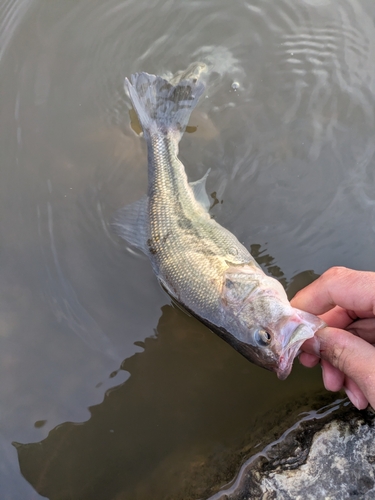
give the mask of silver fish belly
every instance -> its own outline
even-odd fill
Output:
[[[205,183],[208,173],[199,181],[189,183],[184,167],[178,158],[178,145],[186,127],[191,113],[204,90],[200,75],[205,68],[203,64],[197,64],[167,80],[158,76],[142,73],[133,74],[130,81],[125,79],[125,86],[142,127],[148,150],[148,194],[140,200],[119,210],[113,222],[113,229],[130,244],[140,249],[149,257],[155,274],[162,285],[175,300],[252,362],[277,373],[279,378],[285,379],[291,371],[293,361],[302,343],[324,325],[320,319],[308,313],[292,308],[280,283],[263,272],[246,248],[239,242],[235,236],[211,218],[208,211],[210,204],[205,188]]]

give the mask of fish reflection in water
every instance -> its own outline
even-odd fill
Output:
[[[137,73],[131,77],[131,84],[126,78],[125,85],[142,126],[148,149],[148,166],[149,182],[148,195],[119,211],[113,225],[119,235],[148,256],[159,282],[175,300],[252,362],[277,373],[279,379],[285,379],[291,371],[294,358],[304,340],[311,337],[324,324],[319,318],[291,307],[281,283],[266,275],[251,255],[235,236],[212,219],[208,212],[210,204],[205,188],[206,179],[209,172],[199,181],[188,183],[184,167],[177,157],[178,145],[187,125],[191,112],[204,90],[201,74],[206,68],[204,64],[192,64],[185,72],[180,72],[168,79],[145,73]]]
[[[38,443],[15,444],[22,474],[38,493],[50,499],[97,499],[122,498],[126,499],[205,498],[214,492],[218,477],[225,472],[225,459],[219,460],[218,456],[226,454],[225,447],[219,445],[216,461],[209,460],[210,443],[222,443],[222,436],[230,437],[237,434],[239,429],[246,429],[255,414],[250,395],[257,384],[255,378],[250,376],[255,367],[237,355],[203,326],[177,308],[168,305],[162,307],[162,314],[156,329],[157,336],[138,344],[145,350],[125,360],[120,368],[129,371],[131,375],[125,383],[108,391],[102,403],[90,408],[91,418],[82,423],[65,422],[51,431],[46,439]],[[192,478],[197,474],[195,491],[185,483],[190,468]],[[266,375],[264,382],[265,391],[274,381],[273,377]],[[241,410],[233,416],[233,409],[241,400]]]
[[[52,500],[71,498],[105,500],[117,498],[133,500],[163,499],[186,500],[207,497],[215,492],[222,483],[230,480],[243,459],[243,454],[234,455],[233,451],[251,429],[258,417],[270,408],[269,394],[276,382],[271,374],[265,373],[262,379],[262,397],[257,396],[255,409],[253,395],[259,393],[259,382],[253,373],[258,369],[230,349],[201,324],[174,306],[163,306],[155,337],[136,344],[145,350],[125,360],[120,367],[131,375],[124,383],[107,391],[103,403],[90,407],[91,419],[81,423],[64,422],[53,429],[43,441],[27,444],[15,443],[22,474],[38,493]],[[279,393],[280,402],[288,398],[290,391],[284,383]],[[305,284],[313,278],[305,274],[295,278]],[[307,379],[304,390],[315,386]],[[261,252],[269,262],[273,259]]]

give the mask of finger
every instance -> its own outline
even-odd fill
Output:
[[[333,267],[325,272],[316,280],[305,288],[298,292],[291,302],[294,307],[319,315],[328,311],[337,305],[349,311],[353,310],[357,313],[370,313],[375,317],[375,273],[369,272],[356,271],[342,267]]]
[[[302,365],[306,367],[311,368],[315,366],[319,363],[320,359],[320,358],[315,355],[304,352],[302,352],[299,357],[299,360]]]
[[[348,378],[355,382],[371,405],[375,407],[375,348],[364,340],[344,330],[327,327],[318,331],[315,335],[312,342],[307,348],[315,350],[315,354],[327,361],[333,366],[345,374]],[[348,388],[349,392],[353,386],[350,383]]]
[[[321,342],[320,342],[315,333],[315,336],[311,338],[306,340],[302,345],[301,347],[302,353],[307,353],[314,356],[319,360],[321,357],[320,349],[321,347]]]
[[[336,392],[342,389],[344,385],[345,376],[343,372],[341,372],[338,368],[334,367],[331,363],[324,359],[322,359],[321,364],[323,376],[323,380],[325,388],[330,391]]]
[[[350,378],[346,377],[345,379],[344,388],[346,393],[350,400],[356,408],[360,410],[365,409],[368,405],[369,401],[365,395],[356,383]]]
[[[345,329],[352,323],[357,319],[357,315],[354,314],[339,306],[335,306],[335,307],[325,313],[319,315],[320,318],[328,325],[336,328]]]
[[[360,319],[348,325],[346,328],[347,331],[362,338],[364,340],[372,344],[375,343],[375,317],[370,319]]]
[[[340,390],[344,387],[346,393],[351,402],[359,409],[363,409],[367,407],[368,401],[366,397],[362,391],[354,381],[347,377],[343,373],[333,366],[326,360],[322,359],[321,362],[322,372],[324,385],[327,390],[335,392]],[[319,358],[315,355],[304,352],[302,352],[299,357],[301,363],[307,367],[313,367],[319,362]]]

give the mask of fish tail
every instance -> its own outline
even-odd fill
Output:
[[[184,132],[191,114],[199,99],[204,90],[204,84],[195,76],[178,81],[174,80],[173,84],[169,81],[161,77],[142,72],[131,75],[130,82],[126,77],[125,82],[125,89],[127,90],[142,127],[145,134],[162,133],[164,136],[173,131],[179,141]]]

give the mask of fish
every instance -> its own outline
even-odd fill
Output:
[[[195,63],[186,70],[168,78],[142,72],[131,75],[130,80],[125,78],[125,89],[137,114],[147,146],[148,158],[148,185],[147,194],[137,201],[120,209],[113,218],[112,226],[117,235],[148,256],[154,273],[162,286],[175,302],[218,335],[251,362],[276,373],[279,379],[283,380],[290,374],[294,360],[303,342],[326,324],[318,317],[292,307],[280,282],[265,273],[245,247],[235,236],[209,215],[210,202],[205,186],[209,170],[200,180],[189,182],[184,166],[178,157],[179,144],[187,125],[191,113],[205,89],[202,75],[206,70],[204,63]]]

